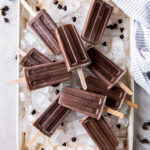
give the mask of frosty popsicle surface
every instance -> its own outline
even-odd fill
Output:
[[[66,65],[65,65],[64,61],[59,61],[61,62],[49,63],[43,64],[30,67],[25,68],[24,73],[25,71],[25,77],[27,84],[29,90],[34,90],[48,86],[52,85],[68,80],[72,78],[72,73],[67,71]]]
[[[92,2],[86,19],[84,27],[82,33],[82,38],[86,41],[96,45],[101,43],[101,40],[104,32],[109,20],[113,10],[113,7],[111,6],[107,3],[102,0],[92,0]]]

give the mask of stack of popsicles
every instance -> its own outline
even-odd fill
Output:
[[[60,95],[40,116],[33,125],[38,129],[37,133],[27,144],[28,147],[35,141],[38,136],[42,133],[50,137],[70,112],[71,110],[81,112],[87,116],[80,121],[87,132],[101,150],[115,150],[118,144],[118,142],[108,126],[102,115],[103,110],[120,117],[124,115],[116,111],[120,108],[123,102],[125,102],[130,106],[137,108],[137,105],[125,100],[126,93],[132,96],[132,91],[125,86],[120,80],[125,73],[124,71],[93,47],[86,49],[83,44],[79,35],[74,25],[68,24],[57,27],[55,23],[47,13],[45,10],[41,10],[37,15],[26,2],[25,0],[21,0],[22,3],[34,18],[27,23],[30,27],[46,46],[55,54],[60,54],[61,51],[65,61],[53,62],[46,57],[34,48],[30,50],[27,54],[18,48],[14,48],[24,57],[19,64],[24,68],[25,77],[19,81],[26,81],[27,86],[30,91],[63,82],[72,78],[71,70],[77,69],[83,90],[69,87],[64,87]],[[113,7],[101,0],[93,0],[86,20],[82,34],[82,38],[88,42],[94,44],[100,44],[103,34],[113,10]],[[89,70],[98,78],[88,77],[85,79],[82,68],[88,66]],[[17,82],[20,80],[18,79],[7,84],[12,84]],[[121,87],[121,88],[115,85],[118,83]]]

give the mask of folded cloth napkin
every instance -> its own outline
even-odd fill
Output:
[[[131,72],[134,79],[136,83],[137,83],[142,87],[150,94],[150,0],[112,0],[113,2],[129,16],[133,19],[135,20],[134,23],[134,47],[131,52]]]

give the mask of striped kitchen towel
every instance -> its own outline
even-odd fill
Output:
[[[134,23],[134,47],[132,51],[131,52],[131,72],[136,83],[137,83],[142,87],[150,94],[150,0],[113,0],[113,2],[129,16],[133,19],[135,20]]]

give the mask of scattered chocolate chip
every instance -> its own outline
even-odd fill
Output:
[[[62,121],[61,126],[64,126],[64,122],[63,123]]]
[[[66,146],[66,143],[61,144],[64,146]]]
[[[40,8],[37,6],[35,6],[36,11],[40,11]]]
[[[15,59],[17,60],[17,55],[15,55]]]
[[[53,62],[56,62],[56,60],[53,60]]]
[[[107,46],[107,43],[105,42],[102,43],[103,46]]]
[[[67,6],[64,6],[63,10],[64,8],[64,11],[67,11]]]
[[[9,19],[5,18],[4,17],[4,22],[8,23],[9,21]]]
[[[107,114],[108,116],[112,116],[112,114],[108,113]]]
[[[56,87],[60,84],[58,83],[51,86]]]
[[[117,23],[114,23],[113,28],[116,29],[117,29],[118,25]]]
[[[124,28],[120,28],[120,29],[121,34],[124,30]]]
[[[58,4],[58,8],[61,9],[62,9],[62,5]]]
[[[107,25],[107,28],[113,30],[114,28],[114,26],[113,25],[109,25],[108,27]]]
[[[33,115],[35,115],[36,114],[36,110],[35,109],[30,113]]]
[[[72,17],[73,22],[76,22],[76,17],[74,17],[76,16]]]
[[[2,16],[6,16],[6,12],[2,10],[1,13]]]
[[[57,95],[58,95],[60,91],[57,89],[55,91],[56,96]]]
[[[142,139],[139,141],[143,144],[148,144],[149,142],[149,140],[147,139]]]
[[[121,24],[123,22],[122,19],[118,19],[118,23]]]
[[[148,122],[148,126],[150,126],[150,122]]]
[[[124,35],[123,34],[119,36],[121,37],[119,38],[124,39]]]
[[[121,124],[117,124],[116,126],[119,130],[121,128]]]
[[[41,148],[41,150],[44,150],[44,148]]]
[[[72,142],[76,142],[76,137],[73,137],[72,140]]]
[[[57,5],[58,3],[58,1],[56,0],[54,0],[54,4]]]
[[[9,7],[8,6],[5,6],[0,10],[7,11],[9,10]]]
[[[145,122],[142,127],[142,129],[147,130],[148,130],[148,124],[149,123]]]

